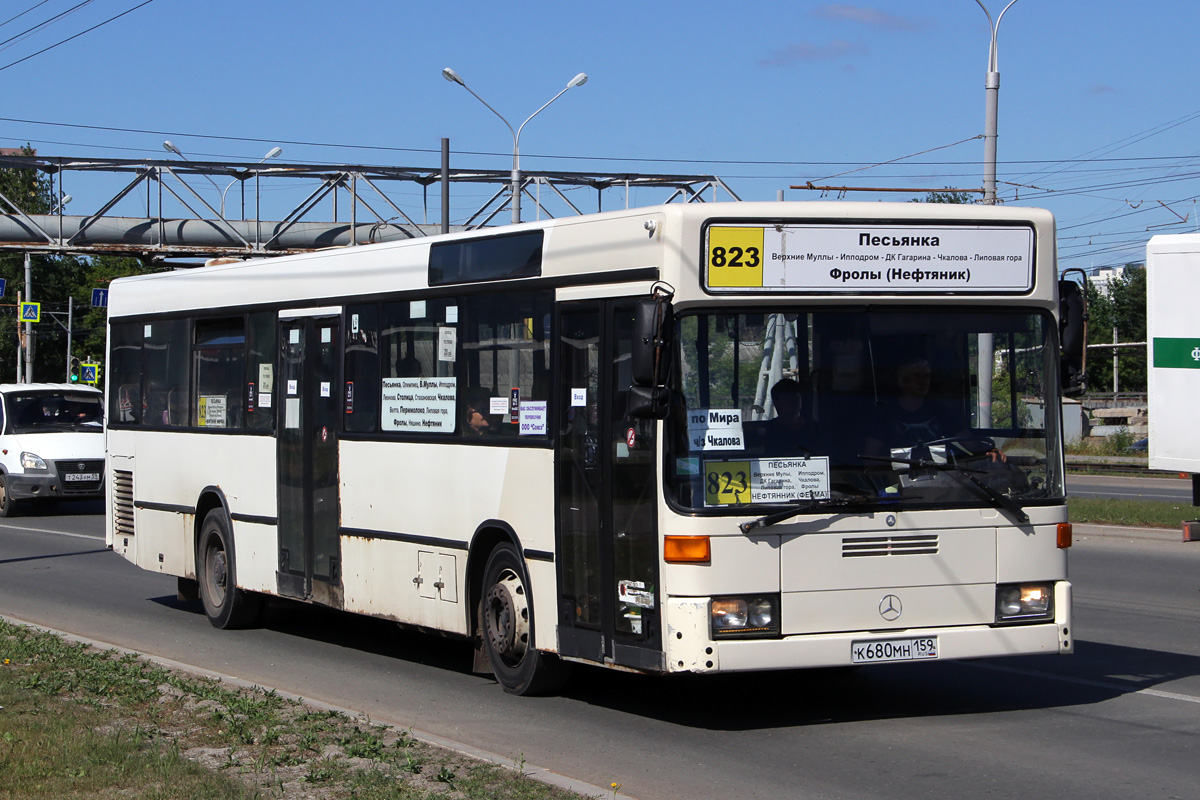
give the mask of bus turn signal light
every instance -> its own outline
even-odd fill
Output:
[[[1069,523],[1057,523],[1057,547],[1063,549],[1071,547],[1072,543],[1072,525]]]
[[[711,551],[710,540],[708,536],[673,536],[669,535],[664,537],[664,559],[669,563],[698,563],[711,561]]]

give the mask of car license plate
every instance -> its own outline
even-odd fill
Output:
[[[936,636],[898,639],[867,641],[853,641],[851,645],[852,663],[877,663],[938,658],[938,640]]]
[[[96,472],[91,472],[87,473],[65,473],[62,478],[67,482],[79,482],[96,481],[100,480],[100,473]]]

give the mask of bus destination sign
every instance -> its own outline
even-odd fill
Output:
[[[892,293],[906,294],[955,292],[968,293],[1025,293],[1033,288],[1034,229],[1022,226],[865,224],[857,225],[799,224],[727,224],[711,225],[707,230],[705,246],[705,289],[716,292],[811,292]]]

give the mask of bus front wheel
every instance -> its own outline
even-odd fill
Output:
[[[255,594],[237,588],[233,542],[229,523],[222,509],[214,509],[207,514],[202,527],[197,552],[197,571],[200,595],[206,615],[213,626],[220,629],[233,629],[247,626],[256,620],[261,607],[261,598]]]
[[[479,608],[479,623],[483,641],[494,675],[506,692],[519,695],[533,695],[549,693],[561,688],[568,676],[568,665],[553,655],[539,652],[535,647],[532,613],[526,572],[521,557],[511,544],[505,543],[496,547],[489,555],[485,569]]]

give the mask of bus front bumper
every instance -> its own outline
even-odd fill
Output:
[[[973,625],[794,635],[768,639],[737,639],[714,641],[709,636],[707,599],[671,598],[666,643],[667,671],[672,672],[724,672],[855,666],[871,663],[909,663],[1037,654],[1072,654],[1074,633],[1071,629],[1071,585],[1065,581],[1058,581],[1055,589],[1056,619],[1051,622],[999,626]],[[926,646],[931,638],[937,655],[931,657]]]

